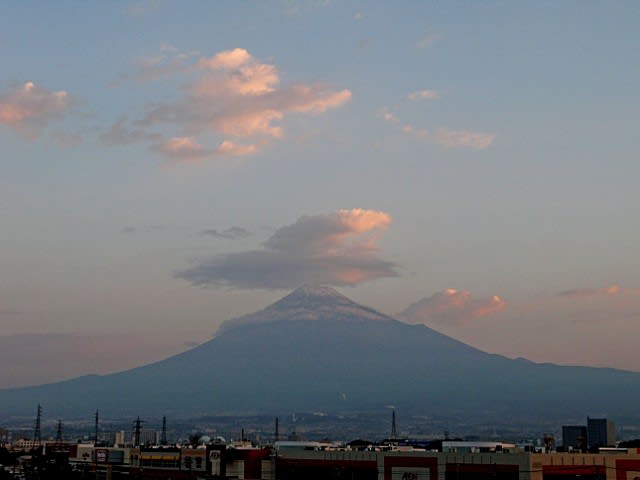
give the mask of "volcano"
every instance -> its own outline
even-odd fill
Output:
[[[120,416],[143,412],[147,415],[190,415],[226,413],[313,411],[338,412],[378,409],[390,404],[406,410],[431,414],[540,415],[547,417],[580,416],[595,412],[618,416],[636,416],[636,399],[640,397],[640,373],[611,369],[542,364],[486,353],[422,325],[410,325],[358,304],[330,288],[304,286],[261,311],[225,322],[214,338],[190,350],[155,363],[108,375],[90,375],[63,382],[25,388],[0,390],[0,411],[5,415],[31,415],[38,401],[45,406],[49,415],[88,416],[98,407],[104,415]]]

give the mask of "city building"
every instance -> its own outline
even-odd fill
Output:
[[[591,449],[601,447],[611,447],[615,446],[616,440],[616,432],[615,425],[612,421],[605,418],[587,418],[587,438],[588,448]]]

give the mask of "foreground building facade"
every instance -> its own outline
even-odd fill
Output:
[[[600,453],[543,453],[525,452],[514,446],[502,444],[495,449],[475,446],[467,448],[455,447],[439,453],[392,447],[376,447],[353,450],[347,448],[319,447],[301,443],[299,447],[277,448],[259,448],[253,447],[233,448],[223,445],[211,445],[198,448],[105,448],[88,445],[73,446],[69,453],[69,462],[75,471],[84,472],[86,477],[114,480],[120,478],[266,480],[540,480],[640,480],[640,454],[637,449],[607,451]]]

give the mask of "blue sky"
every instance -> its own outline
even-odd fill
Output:
[[[492,2],[476,3],[295,1],[253,2],[148,2],[15,2],[6,8],[0,21],[0,209],[3,224],[0,239],[0,340],[10,346],[27,333],[33,349],[46,352],[91,336],[107,352],[100,358],[68,346],[68,366],[39,374],[22,364],[20,377],[0,377],[1,385],[43,381],[91,371],[109,371],[156,359],[208,338],[223,320],[264,307],[301,281],[328,283],[356,300],[393,315],[422,300],[408,321],[421,322],[489,351],[547,361],[607,365],[640,370],[633,339],[640,333],[640,228],[636,211],[640,202],[638,148],[640,62],[638,58],[640,7],[636,2]],[[127,351],[118,335],[145,338]],[[118,343],[120,364],[107,361],[109,346]]]

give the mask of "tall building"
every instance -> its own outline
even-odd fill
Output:
[[[615,424],[611,421],[605,418],[588,418],[587,427],[587,436],[588,448],[615,446],[616,440]]]

